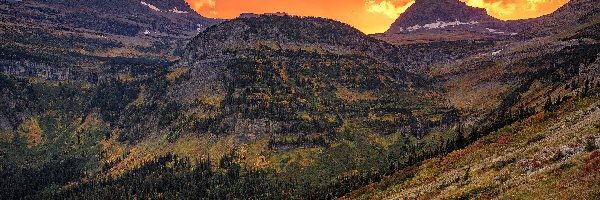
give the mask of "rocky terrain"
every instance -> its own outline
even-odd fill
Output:
[[[500,117],[496,113],[511,112],[515,115],[528,112],[527,117],[496,129],[463,149],[448,153],[407,168],[374,184],[362,188],[351,193],[347,198],[370,199],[470,199],[553,198],[598,199],[598,186],[597,163],[599,128],[597,114],[599,75],[600,50],[597,35],[599,19],[597,14],[598,5],[589,1],[572,1],[551,15],[542,17],[529,29],[519,34],[513,42],[497,44],[483,52],[458,60],[454,63],[431,65],[427,72],[444,90],[452,105],[462,113],[472,113],[461,117],[467,125],[482,116],[488,116],[491,121],[483,123],[497,122]],[[561,19],[571,19],[579,23],[560,24]],[[529,36],[529,41],[520,39]]]
[[[445,41],[476,40],[487,40],[492,39],[505,40],[511,36],[517,35],[521,31],[525,29],[537,20],[525,20],[503,21],[492,17],[488,15],[485,9],[472,7],[463,2],[456,0],[418,0],[403,13],[399,17],[384,34],[378,34],[377,37],[394,44],[406,44]]]
[[[385,33],[395,33],[412,32],[427,31],[433,29],[452,29],[462,27],[467,27],[463,29],[472,29],[480,26],[488,28],[498,28],[493,26],[500,23],[500,20],[494,18],[488,15],[485,9],[471,7],[462,2],[453,0],[443,0],[439,1],[429,0],[417,0],[392,24],[390,29]]]
[[[13,74],[57,80],[78,80],[96,81],[115,71],[135,71],[135,65],[146,64],[153,64],[175,60],[188,40],[204,29],[221,21],[205,18],[196,13],[183,1],[134,1],[126,0],[109,2],[103,1],[48,1],[29,1],[1,2],[0,7],[0,26],[1,70]]]

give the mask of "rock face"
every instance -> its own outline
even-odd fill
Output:
[[[97,0],[82,1],[72,0],[41,0],[38,5],[48,6],[52,9],[60,10],[65,17],[61,18],[50,18],[49,21],[55,21],[59,23],[101,32],[127,36],[144,35],[153,35],[168,34],[174,36],[180,36],[188,34],[192,35],[219,21],[203,17],[199,15],[194,11],[182,0],[144,0],[140,1],[136,0],[117,0],[108,2]]]
[[[87,1],[67,0],[39,0],[0,4],[0,20],[5,23],[0,24],[0,64],[0,71],[19,76],[31,76],[46,79],[95,81],[107,76],[110,71],[128,69],[134,66],[148,66],[177,59],[186,43],[204,29],[223,20],[204,18],[195,12],[182,0],[119,0],[109,1],[91,0]]]
[[[100,37],[122,36],[127,37],[145,37],[179,39],[184,38],[191,38],[204,29],[221,21],[202,17],[194,11],[182,0],[171,1],[167,0],[146,0],[142,1],[130,0],[117,0],[108,2],[96,0],[85,1],[67,0],[44,0],[40,1],[26,1],[10,4],[0,5],[0,18],[7,22],[7,28],[17,29],[21,27],[11,27],[12,24],[20,24],[43,28],[47,30],[51,30],[91,34]]]
[[[497,34],[512,34],[515,28],[513,24],[496,19],[488,15],[485,9],[471,7],[457,0],[416,0],[414,4],[410,7],[394,22],[386,33],[410,33],[437,30],[453,30],[470,31]]]
[[[185,56],[197,56],[220,57],[231,55],[228,51],[232,48],[253,48],[260,44],[268,46],[274,45],[278,48],[298,47],[313,48],[317,48],[324,51],[364,53],[381,61],[392,64],[401,59],[396,55],[398,50],[394,47],[384,42],[367,36],[346,24],[332,20],[327,20],[319,18],[300,18],[272,15],[260,15],[250,18],[241,18],[223,23],[218,26],[212,27],[192,40],[187,48]],[[268,27],[265,23],[271,23]]]
[[[345,24],[327,19],[269,16],[257,17],[235,19],[210,28],[192,40],[187,48],[182,60],[170,70],[189,69],[172,89],[169,98],[184,102],[205,101],[209,99],[221,99],[220,109],[216,122],[210,125],[211,132],[242,135],[250,138],[260,135],[298,135],[303,136],[318,133],[330,132],[340,126],[341,119],[347,119],[383,133],[404,132],[420,136],[437,126],[433,116],[443,118],[445,123],[452,122],[451,110],[438,109],[441,103],[424,95],[429,90],[426,79],[396,67],[391,61],[398,58],[398,48],[367,36]],[[441,114],[421,113],[418,106],[432,108]],[[321,120],[326,120],[328,124],[317,124]],[[376,121],[388,116],[388,121]]]

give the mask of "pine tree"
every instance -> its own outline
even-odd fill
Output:
[[[458,149],[464,147],[466,145],[465,136],[464,138],[463,124],[459,125],[455,142],[455,148]]]
[[[544,105],[544,110],[547,111],[552,111],[553,107],[554,107],[551,97],[547,97],[547,99]]]

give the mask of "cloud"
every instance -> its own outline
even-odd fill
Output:
[[[367,12],[374,13],[380,13],[385,15],[390,18],[395,19],[402,13],[406,11],[414,2],[414,0],[405,0],[401,1],[385,0],[381,1],[378,3],[374,0],[370,0],[366,1],[367,11]]]
[[[474,7],[485,8],[490,14],[500,16],[509,16],[514,14],[517,9],[517,4],[513,2],[509,1],[505,1],[501,0],[497,1],[491,0],[493,1],[485,0],[466,0],[468,1],[464,1],[469,5]]]
[[[570,0],[460,0],[467,3],[468,5],[476,7],[485,8],[489,14],[498,18],[505,19],[518,19],[536,17],[546,14],[550,13],[568,2]]]
[[[189,3],[191,8],[198,11],[199,10],[206,10],[210,12],[212,13],[210,14],[216,14],[216,9],[215,11],[216,5],[216,0],[188,0],[187,2]]]
[[[529,10],[534,11],[538,10],[538,6],[539,4],[554,3],[554,0],[527,0],[527,6]]]

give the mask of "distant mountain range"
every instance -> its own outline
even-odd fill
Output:
[[[495,28],[501,21],[488,15],[485,9],[471,7],[457,0],[416,0],[414,4],[409,7],[405,12],[400,15],[398,19],[394,22],[386,33],[400,33],[426,31],[434,29],[444,29],[448,30],[459,29],[466,30],[464,29],[483,28]]]
[[[12,22],[16,23],[41,24],[45,24],[50,28],[54,25],[65,29],[71,27],[67,30],[82,29],[99,33],[110,34],[125,36],[147,35],[152,36],[165,36],[178,37],[188,35],[194,35],[219,21],[202,17],[194,11],[182,0],[177,0],[173,1],[167,0],[146,0],[142,1],[126,0],[101,1],[97,0],[80,1],[73,0],[41,0],[37,1],[22,1],[10,4],[3,5],[3,10],[12,12]]]
[[[167,57],[171,56],[192,37],[208,27],[218,23],[223,20],[209,19],[201,16],[192,10],[183,0],[179,1],[158,0],[138,1],[126,0],[104,1],[93,0],[87,1],[63,0],[52,0],[30,1],[7,2],[0,4],[0,17],[4,23],[1,25],[3,30],[1,39],[5,48],[10,48],[18,52],[37,51],[43,49],[38,55],[56,53],[58,57],[65,57],[63,51],[90,56],[109,57]]]
[[[0,18],[4,23],[0,24],[1,58],[4,64],[0,64],[0,68],[16,74],[41,76],[52,79],[72,79],[76,77],[85,80],[95,80],[102,79],[102,75],[91,75],[110,71],[130,70],[131,63],[168,62],[177,58],[188,41],[206,28],[221,22],[222,20],[205,18],[193,11],[184,1],[156,0],[139,1],[127,0],[104,1],[94,0],[85,1],[69,0],[43,0],[39,1],[27,0],[23,1],[3,2],[0,6]],[[115,63],[111,58],[118,58],[122,60]]]
[[[414,43],[415,40],[417,44],[420,39],[435,41],[449,41],[469,39],[474,39],[497,38],[516,35],[535,20],[525,20],[503,21],[492,17],[488,15],[485,9],[481,8],[470,7],[466,3],[456,0],[416,0],[390,27],[385,33],[379,35],[389,41],[393,41],[394,38],[403,37],[404,43]]]

